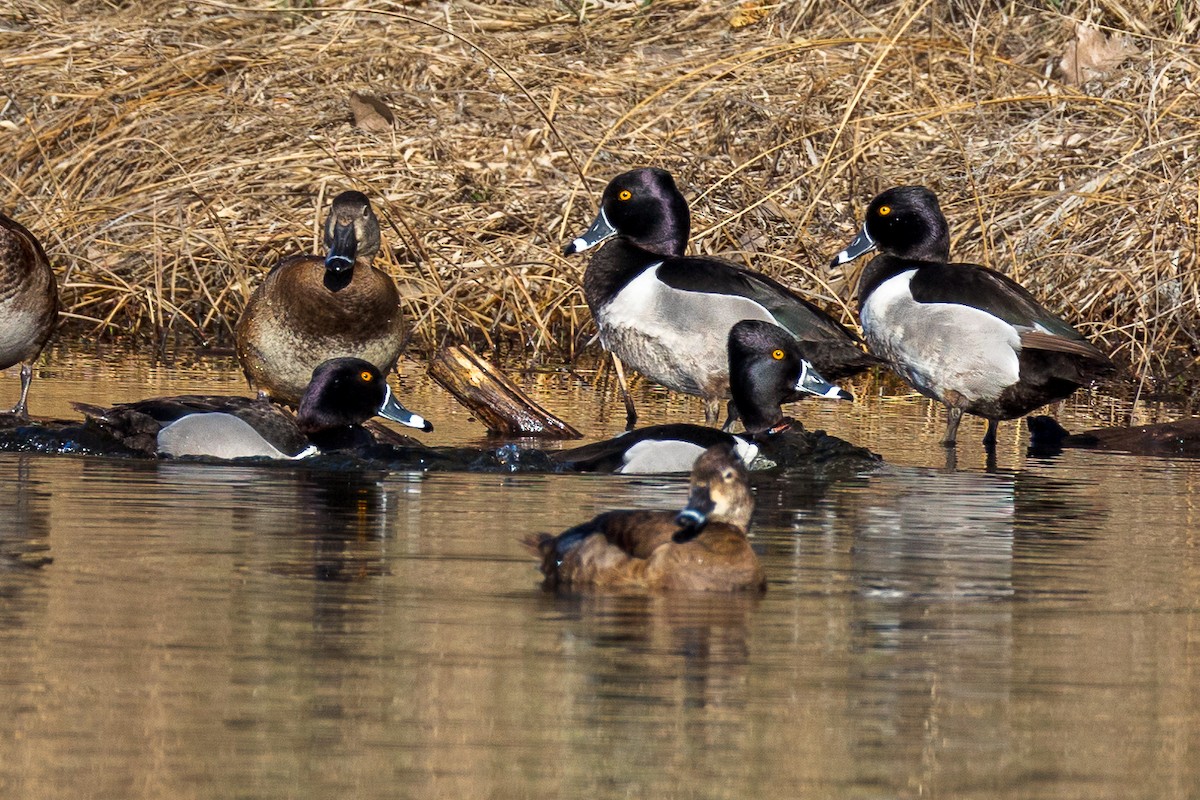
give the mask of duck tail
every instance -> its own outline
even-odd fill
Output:
[[[546,543],[552,541],[553,536],[547,533],[541,532],[542,533],[530,534],[523,537],[519,540],[522,545],[532,553],[540,556],[544,556],[546,552],[545,547]]]

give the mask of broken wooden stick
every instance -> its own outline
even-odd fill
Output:
[[[431,376],[483,422],[491,433],[506,436],[529,436],[560,439],[581,438],[582,434],[570,425],[544,409],[491,364],[464,346],[441,347],[432,359],[429,371]]]

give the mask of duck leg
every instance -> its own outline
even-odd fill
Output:
[[[33,371],[32,365],[23,363],[20,368],[21,391],[18,403],[10,412],[20,418],[28,418],[27,405],[27,398],[32,378]]]
[[[707,398],[704,400],[705,410],[705,424],[714,427],[719,423],[721,403],[719,399],[715,398]]]
[[[734,402],[731,398],[727,404],[727,413],[726,420],[721,429],[723,432],[730,433],[733,429],[734,423],[739,419],[740,415]]]
[[[631,394],[630,394],[624,372],[622,363],[616,355],[610,353],[619,384],[622,393],[622,397],[626,412],[627,430],[631,430],[635,425],[638,417]]]
[[[948,418],[947,421],[946,433],[942,443],[945,447],[956,447],[957,431],[963,414],[963,410],[955,406],[947,405]]]
[[[994,419],[988,419],[987,427],[983,441],[984,447],[986,452],[993,454],[995,453],[997,438],[998,421]]]

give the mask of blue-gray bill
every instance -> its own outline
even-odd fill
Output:
[[[596,218],[584,234],[575,239],[564,248],[564,255],[569,255],[586,250],[616,235],[617,231],[608,220],[605,211],[601,208]]]
[[[357,238],[353,224],[336,224],[333,229],[332,234],[328,242],[328,250],[325,260],[326,269],[333,272],[342,272],[351,268],[354,264],[357,254]]]
[[[831,262],[830,266],[835,267],[849,262],[875,249],[876,243],[864,226],[847,247],[836,255]]]
[[[846,400],[854,400],[853,395],[823,378],[807,360],[803,360],[800,375],[794,389],[799,392],[813,395],[827,399]]]
[[[378,411],[378,415],[401,424],[427,432],[431,432],[433,428],[432,424],[419,415],[403,407],[395,398],[389,386],[383,403]]]

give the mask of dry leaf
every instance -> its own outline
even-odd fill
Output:
[[[729,23],[734,29],[745,27],[761,21],[770,13],[771,6],[762,0],[749,0],[740,4],[730,17]]]
[[[1078,86],[1087,81],[1096,79],[1118,66],[1127,58],[1139,52],[1129,37],[1115,34],[1106,35],[1093,25],[1079,22],[1076,26],[1076,40],[1068,44],[1060,65],[1066,79]]]
[[[374,132],[387,132],[393,130],[394,116],[390,108],[380,99],[356,92],[351,92],[349,104],[354,120],[354,124],[361,129]]]

